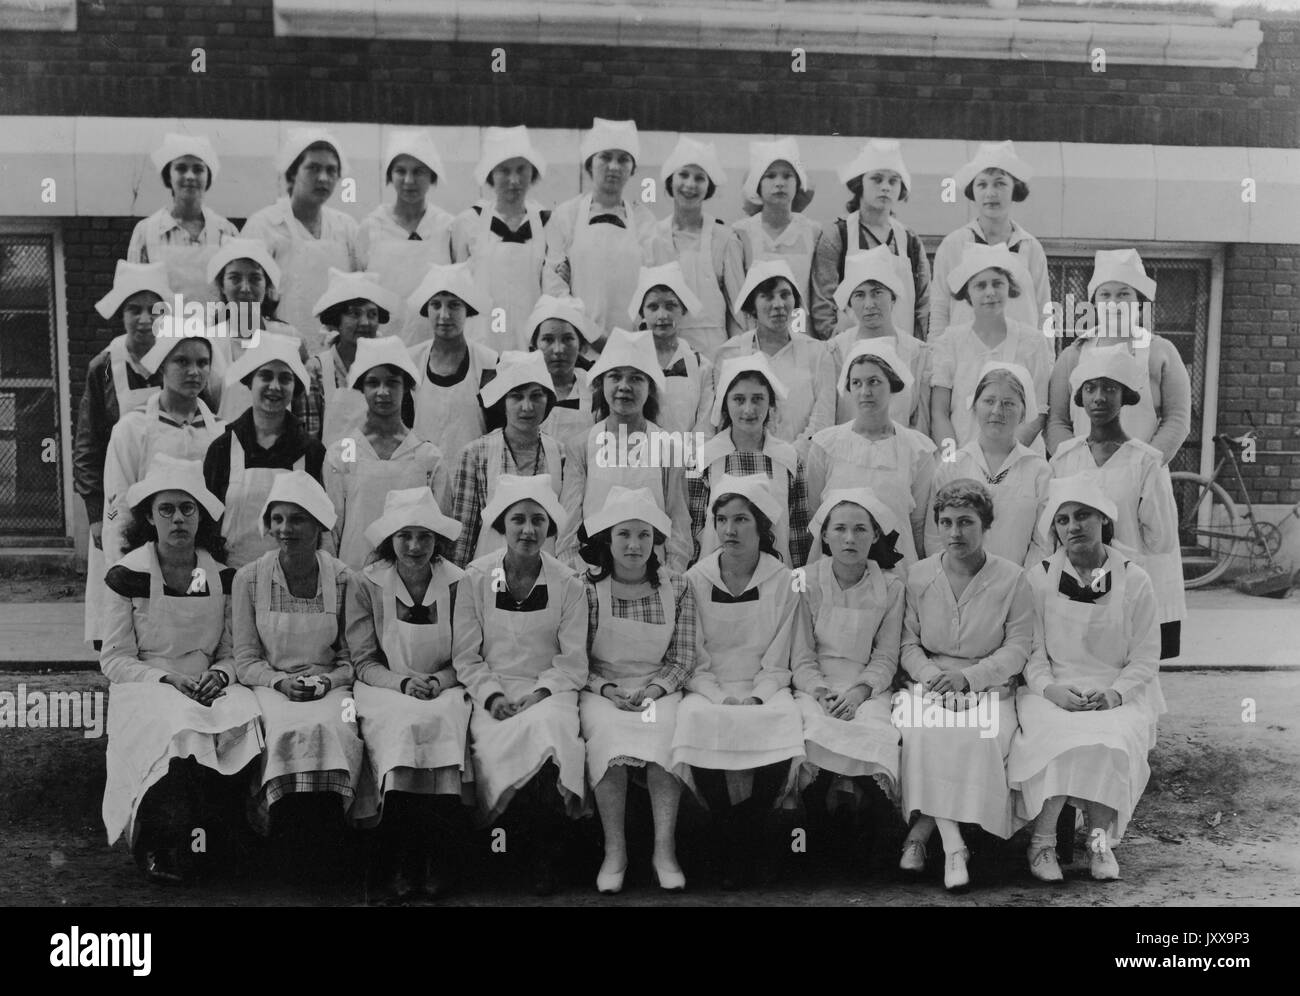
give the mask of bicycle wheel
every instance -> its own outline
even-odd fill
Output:
[[[1239,539],[1234,506],[1224,489],[1212,480],[1191,472],[1174,472],[1170,474],[1178,515],[1178,526],[1185,589],[1191,589],[1208,585],[1222,575],[1229,565],[1233,551]]]

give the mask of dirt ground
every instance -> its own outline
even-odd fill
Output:
[[[962,896],[947,896],[937,878],[915,883],[902,881],[889,869],[896,855],[882,848],[870,873],[848,874],[812,853],[788,855],[777,884],[739,894],[721,892],[697,860],[701,835],[683,826],[682,859],[693,887],[685,895],[665,896],[653,888],[646,869],[633,866],[625,893],[617,897],[598,897],[592,884],[599,860],[598,831],[586,824],[574,836],[586,840],[584,871],[560,896],[535,900],[505,856],[491,855],[486,835],[480,841],[482,853],[471,862],[476,884],[452,901],[469,905],[964,905],[1207,906],[1295,905],[1300,886],[1300,674],[1272,672],[1188,673],[1167,674],[1163,683],[1170,709],[1151,760],[1153,776],[1123,843],[1116,849],[1124,879],[1113,884],[1092,883],[1083,864],[1069,870],[1062,886],[1042,886],[1030,879],[1023,860],[1023,838],[977,853],[971,867],[976,886]],[[269,866],[244,878],[171,889],[152,887],[138,875],[123,844],[107,847],[99,813],[104,777],[104,739],[85,739],[78,730],[0,729],[0,904],[66,906],[118,904],[137,906],[355,905],[365,902],[356,860],[344,862],[344,870],[306,885],[285,883]],[[0,671],[0,691],[14,691],[21,680],[30,691],[103,690],[104,678],[90,673],[40,675],[29,671]],[[1255,722],[1243,722],[1243,699],[1255,702]]]
[[[84,599],[85,590],[85,573],[72,570],[51,570],[47,572],[35,571],[26,567],[17,572],[0,572],[0,604],[47,602]]]

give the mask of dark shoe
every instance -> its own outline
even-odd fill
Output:
[[[429,900],[438,900],[446,898],[454,893],[458,884],[458,873],[452,864],[441,855],[428,855],[425,859],[422,895]]]
[[[176,849],[166,848],[147,852],[144,856],[144,869],[146,877],[152,882],[159,884],[184,884],[186,879],[181,869]]]
[[[540,897],[552,896],[559,891],[561,885],[560,878],[552,858],[547,855],[536,858],[533,865],[533,893]]]

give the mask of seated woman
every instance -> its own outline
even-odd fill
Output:
[[[701,629],[696,670],[687,683],[688,693],[679,709],[672,753],[672,771],[697,793],[712,814],[724,888],[739,888],[745,883],[759,854],[767,812],[792,792],[804,751],[802,720],[789,690],[792,634],[798,602],[789,570],[774,554],[772,523],[785,514],[762,475],[721,476],[714,483],[710,508],[722,547],[692,567],[685,577],[694,592]]]
[[[561,886],[553,858],[563,845],[566,818],[581,814],[585,794],[584,746],[579,734],[578,693],[587,683],[587,605],[581,582],[567,567],[542,550],[543,540],[563,526],[566,515],[546,474],[529,477],[502,476],[482,519],[505,537],[505,547],[469,564],[460,585],[454,613],[454,668],[475,703],[470,728],[481,824],[491,825],[509,810],[529,840],[535,893],[548,896]]]
[[[808,787],[804,795],[809,812],[830,815],[846,830],[855,822],[870,836],[874,826],[890,813],[898,794],[901,737],[891,721],[891,688],[898,665],[904,606],[904,581],[886,570],[902,558],[894,549],[900,533],[895,516],[868,487],[830,491],[808,527],[825,555],[810,568],[797,619],[792,658],[792,678],[803,719]]]
[[[1092,879],[1113,881],[1120,873],[1111,846],[1119,842],[1149,779],[1148,753],[1155,746],[1158,715],[1166,711],[1158,677],[1159,632],[1153,588],[1146,572],[1111,546],[1118,510],[1093,479],[1077,476],[1052,480],[1042,526],[1059,545],[1054,554],[1028,571],[1037,619],[1033,648],[1017,700],[1020,728],[1011,746],[1007,779],[1019,795],[1019,815],[1035,821],[1028,857],[1031,873],[1043,882],[1063,880],[1055,849],[1057,820],[1067,799],[1086,810]]]
[[[528,321],[532,333],[528,348],[543,355],[556,395],[556,403],[542,425],[542,430],[566,446],[575,438],[584,439],[595,421],[587,374],[592,362],[582,356],[593,340],[593,333],[580,300],[576,298],[558,298],[543,294],[539,299]]]
[[[914,683],[895,705],[895,722],[902,727],[902,808],[905,819],[919,813],[904,843],[900,869],[911,872],[924,871],[927,843],[938,825],[946,857],[944,883],[951,890],[968,886],[967,851],[959,823],[977,824],[995,836],[1007,840],[1018,826],[1004,764],[1017,723],[1011,681],[1022,671],[1029,654],[1033,630],[1032,598],[1020,566],[983,550],[984,538],[993,520],[993,498],[980,483],[967,479],[951,482],[936,494],[933,507],[943,550],[914,565],[908,573],[901,662]]]
[[[354,574],[347,598],[347,640],[357,678],[353,691],[366,760],[351,818],[361,826],[381,825],[382,854],[391,861],[391,894],[401,902],[420,892],[435,899],[449,892],[464,856],[467,813],[461,801],[473,802],[468,755],[469,699],[451,666],[453,606],[462,571],[438,555],[438,543],[455,540],[461,525],[442,514],[427,486],[388,492],[382,513],[365,531],[373,550],[368,566]]]
[[[351,573],[343,563],[319,549],[322,537],[334,526],[335,513],[325,492],[312,476],[301,470],[277,474],[262,508],[261,522],[279,546],[238,570],[232,597],[236,668],[240,683],[252,687],[263,715],[266,746],[252,820],[262,834],[273,830],[306,871],[337,857],[344,813],[354,800],[363,762],[363,749],[350,701],[354,672],[345,636],[345,596]]]
[[[193,827],[208,830],[208,855],[228,850],[227,830],[240,818],[239,800],[243,781],[234,777],[260,757],[262,746],[258,704],[250,691],[235,683],[228,596],[232,575],[217,560],[224,550],[216,525],[223,507],[204,485],[200,464],[160,455],[126,495],[132,521],[125,534],[130,551],[106,574],[107,598],[101,668],[111,684],[103,816],[110,845],[125,833],[138,863],[151,881],[167,883],[188,879],[198,858],[191,848]]]
[[[688,285],[679,264],[675,261],[655,267],[643,267],[629,312],[634,328],[646,328],[652,332],[657,357],[665,378],[665,389],[659,422],[670,432],[707,434],[709,430],[708,418],[712,405],[712,363],[686,342],[679,340],[678,330],[683,318],[700,310],[701,304]]]
[[[676,860],[675,831],[681,784],[669,771],[680,689],[695,667],[696,612],[693,592],[685,580],[661,567],[653,549],[670,531],[671,523],[647,490],[612,487],[602,509],[587,519],[583,557],[594,566],[584,575],[588,605],[589,679],[579,701],[582,734],[587,746],[587,769],[604,831],[604,860],[596,880],[599,892],[620,892],[628,862],[625,823],[629,768],[644,768],[654,824],[653,869],[662,890],[684,890],[685,879]]]

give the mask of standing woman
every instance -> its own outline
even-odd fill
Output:
[[[715,361],[718,369],[730,358],[763,352],[788,390],[772,432],[780,439],[793,443],[801,457],[806,457],[810,439],[817,432],[834,424],[836,398],[834,365],[825,344],[793,330],[792,322],[796,309],[802,308],[807,299],[788,263],[780,258],[753,264],[733,300],[738,320],[747,315],[755,320],[756,328],[733,337],[718,350]]]
[[[414,430],[436,445],[448,460],[454,460],[465,446],[487,431],[485,414],[479,402],[478,393],[491,376],[499,355],[482,343],[467,341],[464,332],[467,319],[483,312],[486,306],[480,299],[467,263],[445,266],[433,265],[407,303],[411,311],[421,317],[431,329],[433,334],[409,350],[418,372],[414,394]]]
[[[696,669],[687,682],[688,693],[678,711],[672,754],[673,772],[695,791],[710,810],[723,870],[722,886],[729,889],[742,887],[755,862],[762,863],[761,845],[766,814],[792,792],[804,753],[803,724],[789,689],[792,636],[800,597],[794,593],[789,570],[774,554],[772,524],[785,514],[761,476],[735,477],[724,475],[714,482],[710,508],[722,546],[690,569],[685,577],[694,592],[700,627]]]
[[[845,215],[824,231],[816,249],[812,279],[813,320],[821,338],[830,338],[842,325],[843,308],[836,289],[847,277],[847,257],[882,247],[892,256],[889,264],[899,288],[890,307],[892,326],[903,339],[924,339],[928,329],[930,274],[924,243],[892,214],[896,204],[906,201],[913,184],[897,140],[869,139],[854,159],[840,168],[839,177],[852,193]]]
[[[312,314],[312,306],[326,289],[330,268],[346,271],[358,269],[357,223],[350,215],[326,206],[340,179],[349,173],[348,162],[338,141],[328,132],[315,127],[291,128],[276,163],[278,177],[284,185],[287,195],[249,217],[241,232],[242,237],[262,239],[283,271],[278,317],[296,329],[312,355],[324,345],[325,336]]]
[[[393,491],[423,487],[441,507],[448,498],[449,474],[441,450],[409,429],[403,420],[404,402],[411,392],[417,372],[402,341],[395,336],[359,341],[350,374],[353,391],[362,397],[366,410],[365,419],[353,427],[352,434],[332,444],[327,450],[324,473],[326,490],[338,516],[333,532],[339,559],[355,570],[361,570],[374,545],[365,532],[385,508],[386,496]]]
[[[253,819],[260,832],[288,829],[289,854],[333,861],[341,840],[342,816],[354,800],[363,764],[363,746],[348,702],[355,674],[345,636],[345,598],[352,576],[347,566],[319,548],[322,538],[334,525],[334,510],[316,479],[299,470],[277,475],[258,517],[278,546],[240,568],[235,577],[232,598],[236,672],[241,683],[252,688],[263,716],[266,744]],[[310,859],[303,866],[319,873]],[[272,809],[290,798],[291,806]]]
[[[461,583],[454,614],[454,667],[475,705],[471,720],[471,739],[481,822],[489,826],[509,809],[526,812],[536,894],[549,895],[560,886],[553,859],[563,843],[566,816],[575,817],[582,811],[585,788],[584,746],[579,734],[578,693],[587,683],[587,604],[581,581],[567,567],[542,550],[543,540],[563,525],[565,515],[546,475],[502,478],[482,518],[505,537],[505,547],[470,564]]]
[[[1187,615],[1178,532],[1178,515],[1169,475],[1163,464],[1163,454],[1153,446],[1127,435],[1120,420],[1123,406],[1138,405],[1149,383],[1137,361],[1124,349],[1106,348],[1089,351],[1071,373],[1072,402],[1087,412],[1092,428],[1087,436],[1069,439],[1057,449],[1050,463],[1055,478],[1090,474],[1115,503],[1118,513],[1115,523],[1115,542],[1134,554],[1154,586],[1160,625],[1160,660],[1179,656],[1181,621]]]
[[[117,261],[113,287],[94,307],[104,320],[119,324],[124,331],[90,361],[79,407],[73,451],[74,484],[85,505],[90,533],[86,582],[84,639],[99,644],[99,620],[105,601],[104,573],[108,565],[105,559],[102,536],[104,513],[104,470],[112,429],[122,415],[142,407],[158,389],[156,380],[141,362],[154,345],[154,305],[172,300],[165,267],[162,263],[139,264]]]
[[[676,860],[675,831],[681,784],[671,772],[671,754],[680,690],[695,668],[697,620],[694,593],[684,579],[660,566],[653,548],[667,536],[672,526],[648,490],[612,487],[603,508],[584,523],[589,538],[582,555],[592,566],[583,577],[588,603],[589,679],[580,697],[581,730],[587,746],[587,769],[604,831],[604,860],[596,880],[599,892],[620,892],[628,862],[625,826],[629,768],[644,768],[654,824],[653,869],[662,890],[684,890],[686,880]]]
[[[891,419],[892,397],[906,390],[911,381],[911,372],[886,339],[872,339],[859,342],[851,350],[842,368],[838,384],[854,398],[858,410],[852,421],[823,430],[812,439],[808,460],[808,493],[811,502],[821,503],[829,490],[869,486],[900,521],[911,525],[901,531],[900,547],[905,569],[915,563],[923,546],[924,522],[934,471],[934,445],[926,436]],[[817,559],[816,549],[809,559]]]
[[[563,444],[542,431],[542,426],[555,402],[555,393],[545,362],[540,353],[504,352],[494,378],[479,392],[490,423],[499,426],[467,445],[459,455],[452,487],[451,514],[463,527],[451,558],[460,567],[504,546],[502,534],[484,525],[481,512],[492,500],[501,476],[522,477],[547,474],[558,498],[563,482]],[[549,540],[543,548],[553,556],[555,543]]]
[[[597,338],[596,349],[603,348],[604,339],[628,311],[642,263],[643,248],[656,222],[648,208],[626,195],[625,188],[635,172],[640,150],[635,122],[594,118],[592,128],[583,139],[580,152],[585,172],[593,182],[593,191],[560,203],[546,226],[547,255],[542,277],[542,291],[554,295],[572,295],[584,301]]]
[[[1021,817],[1036,819],[1028,855],[1031,874],[1044,881],[1063,880],[1055,851],[1057,821],[1067,799],[1083,800],[1087,818],[1091,878],[1117,880],[1120,870],[1110,847],[1119,842],[1150,777],[1148,753],[1155,746],[1158,715],[1166,710],[1159,682],[1157,609],[1154,591],[1144,570],[1110,546],[1118,509],[1091,478],[1078,476],[1053,480],[1041,527],[1059,546],[1054,554],[1027,572],[1038,618],[1034,644],[1017,701],[1020,727],[1011,747],[1007,779],[1018,793]]]
[[[990,361],[983,366],[970,404],[979,434],[956,452],[951,460],[938,460],[934,477],[935,490],[963,477],[981,481],[992,493],[995,517],[984,544],[988,552],[1029,567],[1049,554],[1037,532],[1037,523],[1052,475],[1048,462],[1018,441],[1016,435],[1028,412],[1037,407],[1033,380],[1028,371],[1018,364]],[[937,527],[927,519],[924,548],[928,556],[941,550]]]
[[[1013,277],[1024,291],[1009,308],[1010,317],[1023,324],[1041,329],[1052,300],[1046,255],[1039,241],[1010,218],[1010,206],[1028,198],[1032,169],[1016,155],[1012,141],[982,143],[976,157],[956,172],[956,185],[977,207],[977,217],[946,235],[936,252],[932,281],[940,290],[930,304],[929,339],[934,340],[950,326],[972,321],[971,302],[951,299],[945,291],[951,286],[950,274],[960,263],[966,249],[970,245],[1005,246],[1020,264]]]
[[[659,365],[651,333],[614,330],[604,351],[589,372],[597,421],[585,438],[572,440],[566,454],[561,506],[574,512],[572,522],[559,530],[556,555],[567,564],[580,565],[579,512],[584,519],[602,508],[612,485],[648,489],[673,523],[665,545],[655,551],[670,570],[684,572],[692,552],[689,509],[687,505],[685,471],[692,454],[664,443],[665,435],[656,422],[666,380]]]
[[[804,466],[792,445],[774,437],[768,430],[776,415],[778,400],[784,401],[788,394],[762,352],[727,359],[717,382],[719,390],[713,400],[711,421],[718,431],[700,450],[696,472],[687,474],[688,496],[696,548],[692,563],[717,550],[719,542],[707,509],[711,483],[723,475],[740,476],[759,474],[769,477],[771,490],[779,505],[789,513],[774,521],[775,535],[774,547],[781,560],[793,568],[802,567],[807,559],[809,506]]]
[[[724,289],[726,249],[731,233],[722,220],[704,211],[704,205],[725,182],[725,174],[712,143],[698,142],[683,135],[663,165],[661,172],[661,186],[673,200],[673,214],[655,224],[645,248],[645,266],[656,267],[676,261],[685,277],[686,284],[700,302],[700,307],[686,314],[679,326],[680,337],[707,359],[712,360],[718,347],[728,338],[729,310]]]
[[[237,237],[237,229],[230,221],[203,205],[204,197],[219,172],[219,160],[207,137],[166,133],[162,144],[152,155],[152,160],[172,198],[171,208],[162,208],[135,225],[127,252],[127,260],[134,263],[161,263],[166,266],[169,286],[186,301],[206,302],[216,300],[206,274],[208,261],[222,244]]]
[[[527,349],[529,336],[528,319],[542,291],[542,272],[547,253],[545,229],[552,213],[526,195],[541,179],[547,164],[530,141],[525,125],[511,128],[488,127],[485,132],[481,157],[474,178],[491,189],[495,199],[483,199],[456,217],[451,234],[453,259],[457,262],[469,261],[481,299],[487,306],[468,326],[466,335],[498,351]]]
[[[584,438],[594,422],[591,392],[588,380],[590,362],[580,355],[591,343],[594,336],[581,301],[572,297],[558,298],[543,293],[527,323],[532,332],[528,349],[537,351],[544,358],[557,398],[555,405],[543,424],[542,430],[566,445],[575,437]]]
[[[1149,385],[1137,405],[1124,408],[1120,424],[1128,434],[1161,450],[1164,465],[1169,466],[1185,441],[1191,425],[1191,387],[1189,375],[1176,347],[1167,339],[1139,325],[1136,320],[1139,309],[1152,307],[1157,283],[1148,276],[1136,249],[1097,250],[1093,274],[1089,283],[1089,299],[1097,310],[1096,333],[1082,337],[1061,352],[1052,371],[1049,392],[1049,413],[1045,439],[1052,452],[1072,436],[1085,435],[1090,427],[1085,410],[1071,407],[1070,375],[1081,359],[1093,350],[1121,346],[1145,368]]]
[[[295,391],[306,392],[308,376],[299,358],[300,339],[263,331],[257,347],[244,350],[227,371],[227,385],[242,384],[251,393],[252,406],[227,426],[223,434],[211,443],[203,460],[204,476],[209,488],[225,505],[220,531],[227,544],[227,566],[241,567],[276,547],[274,540],[267,537],[260,521],[262,509],[278,471],[304,470],[319,482],[326,452],[319,442],[306,435],[290,408]]]
[[[902,730],[902,806],[905,819],[917,815],[904,843],[899,868],[911,872],[924,871],[927,844],[937,825],[946,857],[944,883],[950,891],[969,885],[968,854],[959,823],[976,824],[1003,840],[1019,827],[1004,765],[1016,727],[1014,685],[1029,656],[1034,627],[1033,598],[1020,565],[984,551],[983,542],[994,515],[992,496],[978,481],[956,480],[937,492],[933,508],[943,549],[912,567],[908,572],[901,661],[913,683],[895,709]],[[935,725],[935,714],[946,719]]]
[[[664,374],[666,386],[660,416],[662,426],[671,432],[707,434],[709,427],[709,416],[712,405],[712,364],[693,347],[679,339],[679,330],[685,317],[700,310],[701,303],[688,286],[679,264],[675,261],[660,266],[642,268],[629,316],[637,328],[644,327],[652,332],[657,356]]]
[[[215,525],[223,506],[204,486],[200,464],[160,455],[125,497],[132,521],[125,533],[130,551],[107,574],[108,597],[100,665],[111,684],[103,816],[110,845],[125,833],[138,863],[150,880],[163,883],[183,881],[190,874],[192,828],[209,828],[209,848],[216,851],[218,830],[243,816],[237,807],[242,785],[234,777],[261,756],[262,744],[258,706],[251,692],[235,682],[228,597],[233,574],[220,565],[221,541]]]
[[[452,668],[453,608],[462,571],[439,555],[438,546],[456,540],[461,525],[442,514],[427,486],[389,491],[382,512],[365,530],[373,552],[368,565],[354,574],[347,596],[347,640],[357,678],[354,690],[359,729],[365,743],[366,764],[350,818],[364,827],[382,823],[383,852],[392,857],[392,894],[400,901],[421,890],[434,899],[447,894],[457,873],[466,841],[464,794],[473,799],[468,757],[469,699]]]
[[[403,129],[393,131],[384,153],[386,181],[396,193],[392,205],[381,203],[360,222],[357,232],[357,269],[372,271],[376,279],[395,298],[389,334],[400,336],[409,347],[428,338],[428,327],[406,309],[406,298],[414,291],[432,264],[450,264],[453,216],[427,198],[443,173],[443,163],[429,130]]]
[[[814,196],[795,138],[784,138],[771,142],[751,141],[749,171],[745,179],[743,208],[749,217],[733,224],[733,235],[726,248],[725,283],[733,308],[744,301],[749,290],[749,274],[761,262],[785,261],[793,276],[792,284],[800,306],[806,308],[810,299],[812,261],[821,233],[821,225],[801,213]],[[810,315],[805,314],[803,331],[812,338],[815,334]],[[738,313],[736,318],[743,324],[744,320]]]
[[[954,298],[971,303],[975,310],[973,320],[952,326],[931,344],[931,437],[940,445],[950,438],[961,447],[977,434],[969,403],[982,366],[989,361],[1014,362],[1028,369],[1034,380],[1036,396],[1042,404],[1042,411],[1028,412],[1016,435],[1028,447],[1039,436],[1045,420],[1047,389],[1053,363],[1051,341],[1042,335],[1037,326],[1024,324],[1009,316],[1007,301],[1024,293],[1025,288],[1016,281],[1017,262],[1006,248],[970,245],[947,275],[947,284]]]

